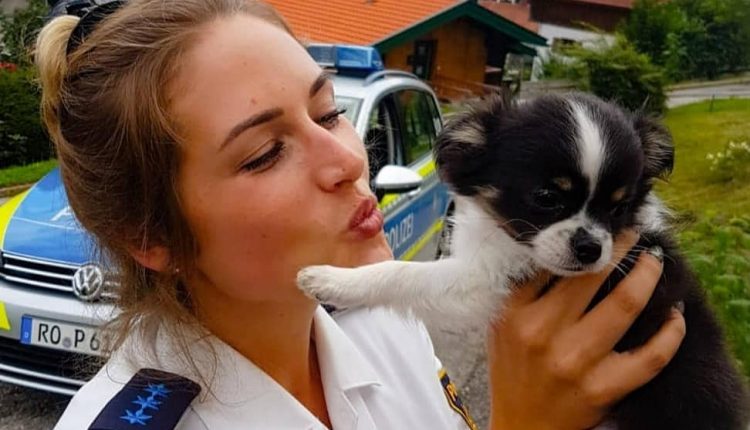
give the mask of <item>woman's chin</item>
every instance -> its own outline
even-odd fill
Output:
[[[385,261],[392,260],[393,256],[392,251],[385,239],[384,235],[380,235],[366,243],[359,246],[345,257],[348,261],[347,262],[346,267],[354,267],[378,263]]]

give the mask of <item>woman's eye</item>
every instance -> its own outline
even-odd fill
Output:
[[[274,164],[282,157],[285,147],[284,143],[280,141],[276,141],[270,149],[256,158],[242,165],[242,171],[254,171],[259,172],[271,167]]]
[[[327,129],[332,129],[336,127],[339,123],[339,117],[346,112],[346,108],[340,108],[342,109],[337,109],[321,117],[318,121],[320,125]]]

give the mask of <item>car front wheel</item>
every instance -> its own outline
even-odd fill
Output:
[[[443,225],[438,242],[436,251],[436,255],[435,259],[440,259],[450,257],[451,253],[451,248],[450,248],[454,224],[453,222],[452,211],[450,211],[445,217]]]

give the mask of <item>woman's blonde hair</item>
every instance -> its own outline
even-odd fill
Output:
[[[72,52],[66,54],[69,37],[80,19],[74,16],[60,16],[49,22],[38,35],[35,56],[42,86],[42,117],[57,150],[61,173],[71,208],[82,225],[93,234],[104,256],[115,266],[120,283],[118,303],[121,312],[111,324],[114,348],[133,330],[152,330],[163,320],[194,325],[193,303],[179,278],[193,269],[198,247],[182,213],[176,180],[180,163],[180,138],[174,121],[170,116],[167,90],[179,67],[190,67],[180,61],[182,55],[199,38],[207,23],[238,14],[246,14],[271,23],[291,33],[281,17],[269,6],[253,0],[131,0],[101,21]],[[153,245],[167,246],[171,257],[171,269],[161,273],[146,269],[132,257],[130,252]]]

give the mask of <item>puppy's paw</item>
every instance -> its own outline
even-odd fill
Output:
[[[355,304],[350,296],[351,290],[351,286],[347,281],[347,269],[338,268],[330,266],[308,266],[297,273],[297,284],[299,289],[303,291],[306,295],[322,303],[341,307]]]

